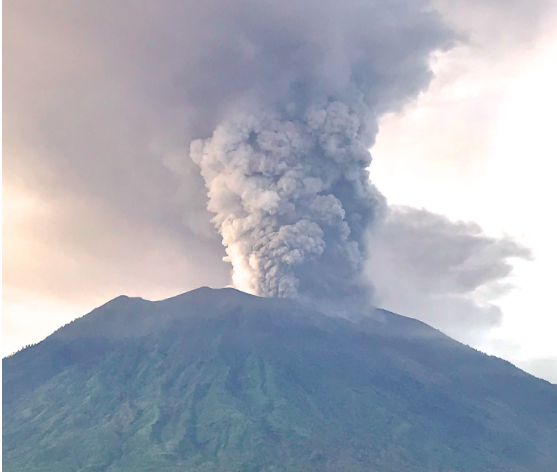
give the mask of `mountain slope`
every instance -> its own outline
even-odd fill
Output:
[[[331,318],[291,300],[258,298],[230,289],[213,290],[204,288],[165,301],[153,302],[121,296],[64,327],[44,341],[3,360],[3,465],[5,471],[344,471],[428,471],[504,471],[529,472],[557,470],[557,387],[524,373],[507,362],[480,353],[417,321],[381,310],[357,322]]]

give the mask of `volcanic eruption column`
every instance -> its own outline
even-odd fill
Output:
[[[233,270],[233,283],[237,288],[257,295],[271,297],[306,297],[315,299],[369,303],[372,286],[361,276],[366,254],[366,231],[385,206],[384,198],[371,183],[368,169],[371,163],[370,149],[377,133],[377,116],[398,108],[426,86],[431,78],[429,59],[433,51],[448,47],[452,37],[435,12],[419,1],[351,1],[264,2],[258,6],[259,14],[242,16],[242,8],[255,8],[255,4],[244,2],[238,6],[239,17],[226,20],[231,35],[238,39],[238,57],[246,57],[247,83],[243,97],[228,106],[223,118],[209,138],[192,141],[190,156],[199,166],[208,190],[208,209],[215,214],[213,221],[220,234]],[[274,75],[260,72],[274,70]]]

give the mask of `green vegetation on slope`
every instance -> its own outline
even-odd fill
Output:
[[[173,299],[156,303],[120,297],[67,326],[42,342],[4,360],[3,466],[5,471],[174,471],[210,472],[319,471],[414,472],[541,471],[557,470],[557,387],[528,375],[505,362],[477,352],[416,321],[385,312],[358,323],[329,318],[294,302],[256,298],[231,290],[200,289]]]

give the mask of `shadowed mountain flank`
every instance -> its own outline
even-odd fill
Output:
[[[232,289],[200,289],[166,300],[155,302],[121,296],[57,331],[42,342],[3,360],[3,465],[5,471],[164,471],[221,472],[240,471],[319,471],[384,472],[485,471],[546,472],[557,468],[557,386],[529,375],[502,360],[477,352],[420,322],[382,310],[353,320],[329,317],[315,309],[291,300],[258,298]]]

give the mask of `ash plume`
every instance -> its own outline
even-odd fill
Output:
[[[397,109],[426,86],[431,78],[428,62],[433,51],[450,46],[452,36],[426,2],[406,1],[350,2],[266,2],[257,5],[247,2],[235,6],[236,17],[226,23],[232,43],[226,46],[228,54],[246,65],[242,86],[223,109],[223,118],[208,138],[194,140],[191,144],[191,159],[200,167],[208,192],[208,208],[227,252],[226,260],[233,265],[233,283],[237,288],[259,295],[273,297],[303,297],[322,300],[367,303],[371,300],[371,287],[363,276],[367,229],[386,206],[383,197],[371,183],[368,169],[371,163],[369,149],[373,144],[377,130],[377,117],[383,112]],[[227,73],[237,85],[239,64],[234,64],[229,71],[223,66],[211,81],[225,84]],[[214,56],[208,51],[208,63]]]
[[[366,254],[365,233],[385,205],[381,196],[369,182],[369,148],[373,145],[379,115],[397,110],[427,87],[432,77],[429,62],[432,53],[452,46],[453,35],[426,0],[225,0],[145,2],[133,0],[82,2],[21,0],[8,2],[7,59],[17,67],[7,68],[6,120],[9,154],[5,169],[24,183],[33,177],[41,201],[55,198],[65,202],[89,202],[86,210],[74,203],[70,210],[80,215],[95,210],[104,221],[82,231],[88,239],[73,237],[76,217],[69,210],[64,214],[67,227],[53,222],[48,231],[33,230],[33,238],[56,231],[63,254],[76,239],[87,256],[93,247],[102,257],[109,244],[117,254],[141,252],[143,261],[148,247],[158,267],[163,267],[158,285],[226,284],[229,268],[220,260],[224,253],[212,224],[218,229],[233,267],[234,283],[240,288],[260,295],[305,297],[338,301],[369,300],[371,288],[361,277]],[[129,237],[111,238],[112,219],[130,224],[124,229]],[[171,265],[179,275],[170,274]]]
[[[364,296],[367,285],[360,276],[364,259],[364,233],[382,199],[370,183],[367,168],[371,162],[370,155],[359,136],[366,114],[340,101],[331,102],[309,108],[300,116],[254,115],[219,125],[210,139],[193,141],[190,156],[199,164],[209,192],[209,210],[216,214],[214,221],[221,235],[228,254],[227,260],[234,266],[233,282],[239,289],[265,296],[295,297],[298,292],[323,296],[332,293],[344,296]]]

